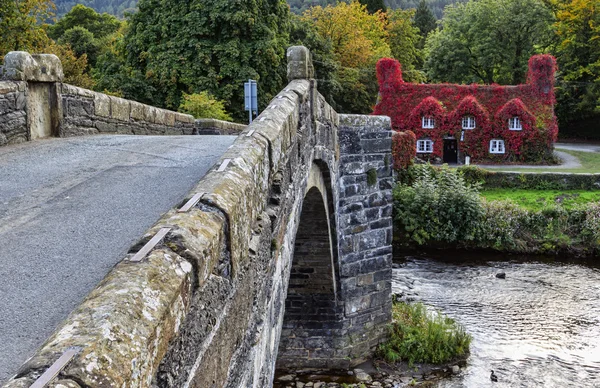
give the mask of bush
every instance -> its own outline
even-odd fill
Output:
[[[232,121],[232,117],[227,113],[224,106],[224,102],[216,99],[206,91],[204,91],[198,94],[193,94],[189,95],[184,93],[183,97],[183,101],[180,106],[179,111],[183,113],[191,114],[196,118],[210,118],[228,121]]]
[[[415,363],[445,363],[464,355],[468,353],[472,337],[466,333],[462,327],[453,320],[445,317],[438,313],[430,313],[422,303],[410,304],[399,302],[395,302],[392,309],[393,322],[390,326],[389,332],[390,338],[384,343],[379,346],[378,355],[389,362],[396,362],[404,359],[411,365]]]
[[[392,147],[393,167],[398,170],[407,168],[412,165],[413,161],[416,156],[416,136],[412,131],[398,132],[393,131],[392,140]]]
[[[409,239],[419,244],[424,244],[430,240],[451,243],[462,241],[469,241],[474,239],[477,225],[483,214],[483,209],[478,191],[478,186],[467,184],[463,178],[461,173],[454,169],[444,167],[436,171],[432,170],[429,165],[420,165],[413,169],[415,176],[413,185],[399,185],[394,189],[395,217],[398,227]]]

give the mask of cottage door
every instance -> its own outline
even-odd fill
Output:
[[[453,164],[457,164],[458,160],[458,148],[456,139],[444,139],[443,160],[444,163]]]

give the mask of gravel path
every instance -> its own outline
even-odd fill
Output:
[[[236,138],[229,136],[96,136],[62,139],[49,139],[0,148],[0,382],[8,378],[31,355],[116,263],[122,259],[128,250],[161,215],[179,203]]]

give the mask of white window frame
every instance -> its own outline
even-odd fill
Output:
[[[489,152],[492,154],[505,154],[505,144],[504,140],[498,139],[491,139],[490,142]]]
[[[518,116],[514,116],[514,117],[508,119],[508,129],[511,130],[518,131],[522,130],[522,124],[521,120]]]
[[[435,119],[431,116],[426,116],[428,117],[423,116],[422,119],[422,128],[425,129],[434,129],[435,127]]]
[[[434,143],[432,140],[428,139],[419,139],[421,140],[417,140],[417,153],[433,153],[433,149]]]
[[[476,124],[475,117],[471,116],[464,116],[462,119],[462,129],[467,130],[471,130],[476,128]]]

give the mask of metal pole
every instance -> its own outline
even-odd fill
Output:
[[[252,122],[253,117],[252,112],[252,105],[253,107],[252,100],[252,80],[250,79],[248,80],[249,88],[249,124],[253,123]]]

